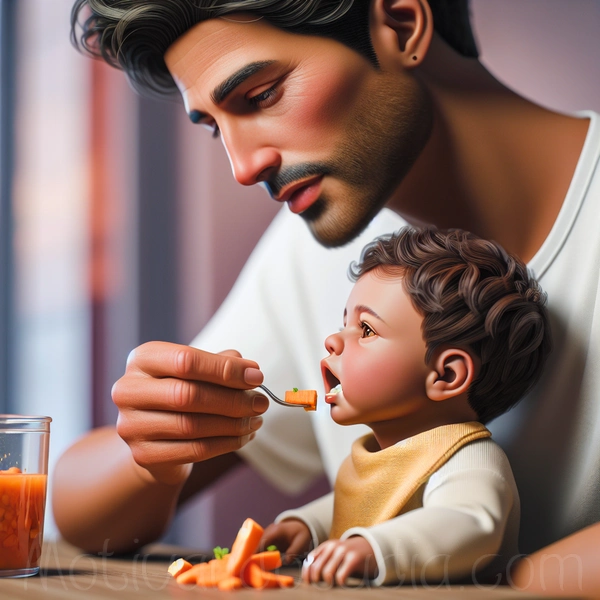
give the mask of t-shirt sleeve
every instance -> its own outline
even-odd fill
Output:
[[[415,576],[419,582],[436,582],[458,579],[478,573],[488,565],[499,558],[506,534],[515,538],[518,521],[518,496],[508,461],[500,449],[488,439],[465,446],[431,477],[425,488],[422,507],[370,528],[352,528],[343,533],[342,540],[355,535],[363,536],[371,544],[378,562],[378,575],[373,584],[410,581]],[[516,538],[513,547],[516,553]]]

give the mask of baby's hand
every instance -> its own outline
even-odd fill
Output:
[[[265,530],[259,545],[259,550],[264,550],[271,545],[275,545],[282,554],[282,563],[289,564],[299,555],[304,556],[312,547],[312,537],[309,529],[303,522],[297,519],[287,519],[279,523],[269,525]]]
[[[376,559],[372,548],[365,538],[358,536],[354,536],[343,541],[337,540],[329,540],[321,544],[309,554],[304,564],[302,571],[303,580],[307,583],[316,583],[322,580],[329,584],[343,585],[348,577],[353,576],[371,579],[375,578],[377,570]]]

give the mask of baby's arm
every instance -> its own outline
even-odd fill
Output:
[[[475,577],[501,553],[510,553],[495,562],[506,562],[518,551],[516,542],[519,516],[519,500],[511,470],[504,454],[491,440],[481,440],[462,449],[430,478],[424,492],[422,507],[370,528],[351,528],[342,535],[343,540],[359,534],[369,542],[375,554],[378,572],[373,584],[414,581],[418,583],[447,581],[470,576]]]
[[[517,552],[518,497],[508,462],[502,451],[489,440],[482,440],[464,448],[433,475],[424,490],[423,507],[368,528],[356,527],[345,531],[340,540],[326,541],[310,554],[303,572],[304,579],[313,583],[320,580],[341,585],[351,575],[372,579],[374,585],[400,581],[422,583],[456,579],[478,573],[491,562],[501,549]]]

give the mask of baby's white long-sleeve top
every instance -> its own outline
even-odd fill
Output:
[[[475,441],[461,448],[425,482],[415,497],[414,509],[389,520],[370,527],[352,527],[343,533],[341,540],[358,535],[364,537],[372,547],[377,561],[378,573],[373,584],[441,582],[472,578],[473,583],[483,583],[488,576],[502,572],[510,566],[510,560],[518,555],[518,534],[520,514],[519,496],[508,460],[498,445],[490,438]],[[298,509],[286,511],[277,517],[276,522],[292,518],[302,520],[310,529],[315,547],[327,539],[332,525],[334,499],[333,492]]]

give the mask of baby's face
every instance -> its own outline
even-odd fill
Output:
[[[400,276],[386,274],[376,269],[361,276],[350,294],[344,314],[344,326],[341,331],[328,337],[324,343],[330,355],[321,362],[322,373],[326,392],[326,400],[331,406],[331,416],[336,422],[346,425],[361,423],[370,424],[409,416],[421,409],[428,400],[425,389],[425,382],[428,370],[425,364],[426,345],[423,339],[421,329],[422,317],[415,309],[405,291]]]

